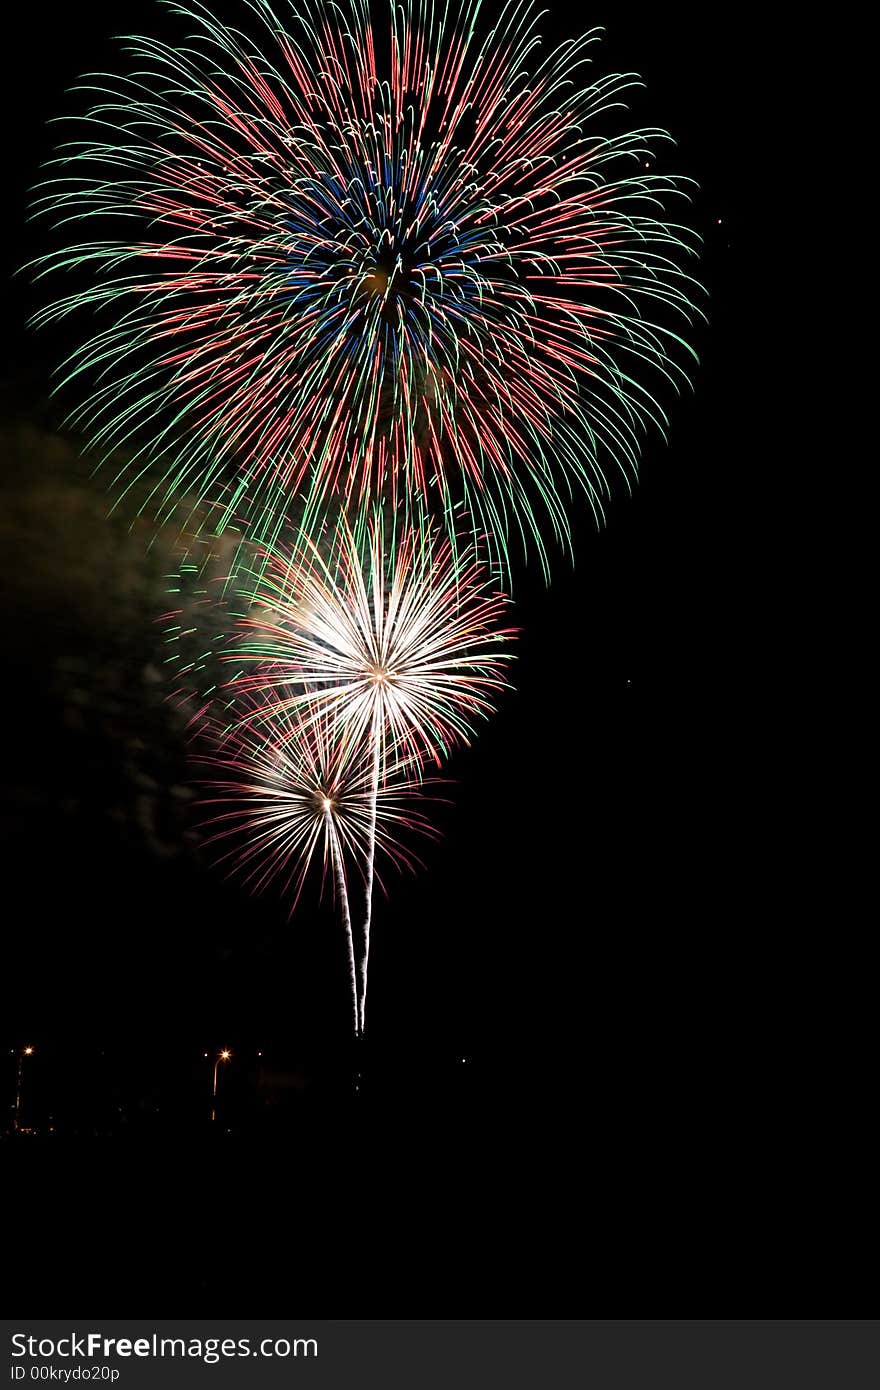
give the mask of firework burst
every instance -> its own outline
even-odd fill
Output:
[[[242,667],[226,688],[246,691],[253,699],[251,719],[267,709],[330,711],[358,743],[379,729],[384,763],[442,761],[456,744],[468,743],[474,723],[492,712],[511,654],[507,647],[514,629],[499,626],[508,604],[470,548],[459,548],[430,531],[408,531],[389,541],[378,524],[360,538],[342,524],[325,549],[305,536],[258,554],[246,612],[241,615],[224,657]]]
[[[390,4],[375,21],[365,0],[322,6],[307,0],[279,18],[264,0],[242,0],[252,34],[226,27],[200,2],[168,4],[190,27],[185,44],[130,38],[131,75],[93,78],[81,137],[64,145],[36,206],[62,226],[106,227],[103,239],[76,243],[37,262],[37,275],[64,269],[89,280],[36,316],[45,323],[82,308],[98,312],[97,328],[61,371],[62,381],[88,377],[91,393],[76,415],[98,450],[129,449],[128,479],[151,474],[151,504],[159,514],[183,495],[222,501],[221,526],[236,516],[252,538],[271,542],[294,497],[302,497],[309,529],[342,509],[356,525],[383,499],[417,521],[426,514],[490,538],[490,558],[506,567],[509,542],[518,535],[546,561],[543,529],[568,540],[568,497],[580,487],[600,515],[612,469],[633,475],[645,425],[664,422],[657,381],[677,378],[695,290],[684,266],[695,239],[665,211],[685,183],[654,170],[659,129],[610,134],[607,117],[637,78],[590,74],[591,33],[541,56],[536,10],[515,0],[485,24],[479,0],[448,10],[424,0]]]
[[[331,721],[311,718],[303,722],[282,708],[262,713],[257,725],[246,721],[225,732],[211,719],[202,720],[201,733],[213,749],[198,760],[210,773],[205,776],[203,805],[212,809],[205,822],[209,844],[223,847],[219,859],[258,892],[275,881],[291,899],[291,913],[298,901],[308,872],[320,864],[323,887],[329,879],[345,928],[355,1035],[361,1030],[357,963],[349,900],[350,874],[362,874],[377,850],[398,867],[413,868],[417,862],[401,843],[401,833],[435,834],[429,820],[412,806],[414,798],[424,795],[423,784],[399,768],[394,777],[374,786],[372,756],[366,743],[353,743],[347,732]]]
[[[342,524],[330,540],[326,557],[316,543],[302,536],[289,547],[267,551],[257,566],[249,610],[241,618],[226,655],[240,667],[225,689],[231,694],[230,719],[250,725],[258,738],[263,718],[294,717],[302,724],[331,718],[355,747],[369,749],[372,817],[366,857],[366,909],[360,979],[360,1010],[363,1029],[370,937],[378,801],[389,776],[429,761],[439,762],[455,745],[468,742],[474,722],[488,715],[504,685],[512,629],[498,625],[508,600],[496,590],[472,552],[430,532],[407,531],[388,544],[378,524],[361,540]],[[242,716],[241,695],[249,702]]]

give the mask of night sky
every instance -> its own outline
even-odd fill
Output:
[[[551,588],[522,565],[515,577],[516,688],[451,770],[455,783],[418,877],[390,879],[390,898],[375,907],[365,1091],[354,1112],[343,1094],[347,1001],[342,939],[331,913],[307,898],[292,922],[277,898],[254,899],[213,870],[197,841],[181,732],[165,702],[154,619],[162,609],[159,560],[144,558],[147,535],[106,519],[107,500],[46,397],[60,339],[26,332],[24,317],[42,301],[23,275],[15,281],[3,351],[2,432],[5,438],[3,584],[13,596],[6,613],[7,918],[4,1046],[37,1043],[31,1098],[36,1123],[53,1111],[66,1137],[16,1162],[24,1200],[38,1203],[47,1231],[73,1198],[92,1208],[119,1277],[92,1253],[77,1277],[109,1311],[131,1311],[154,1288],[162,1311],[266,1312],[576,1315],[634,1280],[652,1288],[683,1241],[690,1253],[671,1286],[686,1287],[713,1240],[736,1242],[750,1204],[752,1166],[780,1112],[767,1064],[785,1073],[777,988],[789,965],[788,927],[755,907],[763,812],[745,769],[764,654],[754,638],[758,591],[751,497],[742,487],[744,305],[738,264],[743,162],[737,114],[750,36],[720,8],[607,4],[571,19],[572,28],[606,24],[599,70],[634,69],[647,81],[632,121],[665,126],[678,139],[664,166],[700,181],[691,217],[704,238],[709,326],[698,329],[694,391],[669,400],[669,443],[650,437],[634,497],[620,488],[600,533],[582,503],[574,507],[575,567],[557,555]],[[114,63],[108,34],[157,30],[162,16],[149,4],[97,5],[24,8],[16,47],[29,79],[15,91],[5,158],[12,268],[34,253],[24,221],[26,191],[51,144],[45,121],[71,107],[63,91],[81,71]],[[229,1153],[214,1149],[191,1121],[208,1084],[204,1051],[233,1047],[237,1072],[228,1074]],[[295,1097],[276,1133],[253,1128],[257,1051]],[[27,1242],[33,1286],[55,1299],[72,1284],[74,1228],[48,1263]],[[366,1201],[365,1267],[357,1277],[345,1266],[346,1224],[354,1197]],[[179,1235],[183,1211],[199,1233],[189,1242]],[[129,1115],[126,1141],[112,1128],[121,1109]]]

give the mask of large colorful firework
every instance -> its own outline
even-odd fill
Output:
[[[186,42],[127,39],[130,75],[94,78],[84,86],[94,101],[37,201],[66,230],[82,224],[92,237],[40,260],[37,274],[61,269],[88,278],[36,317],[44,323],[87,309],[96,327],[61,371],[62,381],[87,378],[91,392],[75,415],[99,450],[127,449],[126,477],[154,476],[150,503],[159,514],[182,496],[222,501],[221,527],[234,516],[253,539],[272,541],[295,496],[303,499],[307,530],[342,510],[357,526],[382,498],[417,520],[425,514],[489,539],[490,555],[503,565],[517,535],[547,560],[543,532],[568,540],[568,497],[582,487],[598,515],[613,470],[632,476],[645,424],[664,421],[656,383],[677,376],[694,294],[685,266],[694,239],[666,211],[685,183],[654,170],[660,129],[613,134],[614,118],[633,75],[594,76],[589,69],[594,32],[542,55],[530,0],[511,0],[487,23],[478,0],[436,9],[430,0],[385,0],[376,19],[366,0],[305,1],[277,16],[265,0],[241,0],[252,33],[227,27],[200,2],[165,1],[188,25]]]
[[[290,896],[292,912],[311,866],[320,864],[324,883],[330,880],[345,929],[355,1035],[361,1031],[363,1018],[349,895],[350,875],[362,875],[378,849],[399,867],[414,867],[416,862],[400,841],[401,832],[435,833],[425,815],[413,808],[414,799],[424,795],[424,783],[399,768],[377,788],[368,744],[352,741],[347,730],[331,719],[311,717],[303,721],[286,709],[276,708],[253,723],[245,719],[233,729],[221,729],[211,718],[201,720],[200,733],[213,747],[198,760],[210,770],[202,805],[210,806],[208,844],[224,846],[219,859],[258,891],[274,881]]]
[[[296,718],[301,725],[330,718],[355,747],[369,749],[372,817],[366,848],[366,907],[360,979],[361,1028],[364,1020],[369,953],[378,799],[396,770],[441,760],[455,745],[468,742],[474,722],[490,713],[504,682],[512,629],[499,626],[507,604],[471,551],[427,531],[407,531],[387,542],[381,527],[373,524],[360,540],[343,524],[327,540],[327,551],[305,536],[266,551],[258,562],[247,611],[239,619],[227,655],[239,668],[226,687],[231,724],[247,724],[257,740],[262,722],[280,715]]]

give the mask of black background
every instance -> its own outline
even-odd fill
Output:
[[[804,1028],[799,977],[808,966],[773,870],[786,832],[774,819],[773,720],[761,698],[768,672],[767,583],[750,477],[764,469],[744,394],[749,323],[741,240],[746,164],[742,84],[753,109],[764,100],[759,33],[716,8],[616,5],[554,17],[559,35],[604,22],[599,70],[634,69],[646,79],[634,119],[668,128],[678,140],[665,165],[700,182],[692,219],[704,238],[709,327],[699,329],[695,392],[670,402],[670,442],[649,439],[635,496],[617,496],[599,533],[584,509],[575,521],[575,569],[558,556],[550,589],[525,568],[516,576],[517,688],[454,768],[453,807],[439,811],[444,833],[418,877],[395,882],[376,912],[366,1075],[357,1105],[344,1097],[345,970],[332,916],[310,905],[290,923],[278,902],[253,900],[184,844],[188,803],[165,793],[179,775],[124,753],[133,735],[149,745],[163,717],[119,697],[145,662],[137,641],[27,576],[47,563],[40,545],[19,547],[4,657],[9,808],[5,993],[9,1049],[37,1044],[27,1080],[34,1124],[53,1113],[56,1136],[4,1142],[25,1310],[240,1314],[557,1315],[612,1310],[619,1295],[643,1288],[700,1298],[710,1269],[718,1291],[736,1288],[744,1261],[754,1290],[773,1286],[773,1249],[808,1280],[817,1229],[801,1220],[809,1091],[824,1084],[816,1014]],[[13,268],[34,252],[25,221],[26,192],[52,142],[45,120],[70,108],[63,91],[81,71],[113,65],[112,32],[161,31],[162,13],[147,5],[90,5],[26,10],[10,63],[7,164]],[[40,294],[18,277],[4,340],[6,416],[52,432],[54,408],[44,405],[54,350],[23,327]],[[261,1065],[287,1077],[295,1098],[274,1130],[256,1123],[252,1104]],[[231,1046],[221,1137],[199,1128],[217,1047]],[[755,1266],[754,1242],[772,1253]]]

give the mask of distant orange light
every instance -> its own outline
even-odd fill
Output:
[[[230,1058],[231,1054],[228,1050],[223,1050],[220,1054],[221,1060],[227,1060]]]
[[[33,1054],[34,1050],[33,1046],[28,1046],[24,1048],[24,1055],[29,1056]]]

